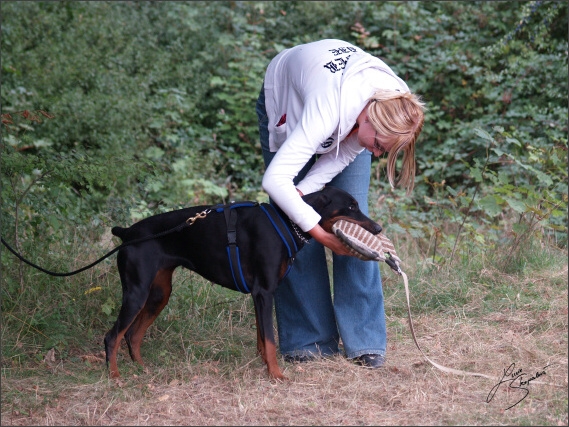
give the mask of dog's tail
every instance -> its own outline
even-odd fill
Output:
[[[125,228],[116,226],[111,229],[112,234],[120,238],[124,241],[124,238],[127,228]]]

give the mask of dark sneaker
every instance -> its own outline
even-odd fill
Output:
[[[292,363],[303,363],[315,360],[315,357],[312,355],[284,355],[284,358],[285,362]]]
[[[385,364],[385,359],[382,355],[378,354],[365,354],[360,356],[353,359],[355,363],[364,367],[372,369],[376,369],[381,367]]]

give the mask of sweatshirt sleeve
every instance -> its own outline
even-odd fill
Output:
[[[299,122],[287,137],[285,143],[279,148],[264,174],[262,184],[263,188],[277,205],[282,209],[285,214],[305,232],[313,228],[320,221],[320,215],[310,206],[304,202],[297,192],[293,180],[318,150],[321,143],[331,135],[337,126],[338,114],[328,103],[321,100],[309,99],[304,108]]]
[[[309,194],[319,190],[328,183],[336,176],[350,163],[354,160],[356,156],[365,149],[358,144],[357,135],[353,135],[340,143],[338,153],[333,150],[321,155],[302,181],[296,187],[304,194]]]
[[[313,208],[304,202],[293,184],[294,174],[289,172],[294,168],[288,168],[286,165],[290,159],[286,154],[286,150],[281,147],[269,165],[264,175],[262,185],[264,189],[270,196],[273,202],[277,204],[290,219],[304,231],[308,231],[318,224],[321,217]]]

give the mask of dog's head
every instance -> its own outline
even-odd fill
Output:
[[[379,224],[372,220],[360,211],[358,203],[350,194],[336,187],[326,186],[320,191],[303,196],[303,200],[314,208],[314,210],[322,217],[319,223],[328,233],[333,233],[332,226],[335,222],[342,219],[349,222],[357,224],[374,235],[380,233],[382,228]]]

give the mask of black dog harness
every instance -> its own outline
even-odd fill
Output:
[[[252,202],[234,202],[224,205],[217,205],[211,209],[219,213],[223,212],[226,220],[228,241],[227,252],[233,279],[237,290],[243,293],[250,293],[250,290],[244,278],[241,266],[239,250],[236,242],[237,238],[236,221],[237,223],[237,208],[248,207],[258,207],[264,212],[287,249],[288,255],[288,266],[285,275],[290,271],[295,256],[299,249],[285,221],[272,204]]]

